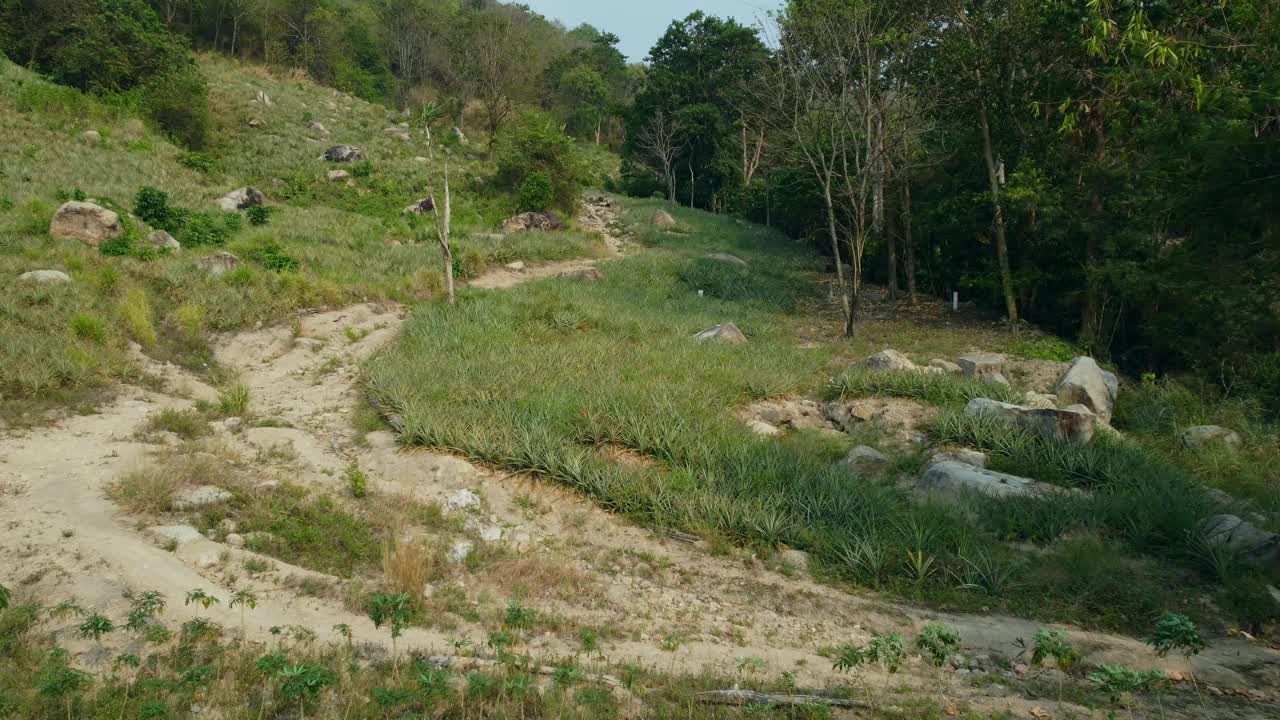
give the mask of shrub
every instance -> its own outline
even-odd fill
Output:
[[[174,476],[158,466],[134,471],[107,486],[107,496],[127,511],[137,514],[155,514],[165,512],[172,508],[173,496],[177,487],[177,482]]]
[[[354,498],[364,498],[367,494],[367,476],[359,466],[358,462],[354,458],[345,470],[345,475]]]
[[[273,241],[252,250],[247,254],[249,258],[261,264],[268,269],[278,272],[289,271],[295,271],[300,268],[300,263],[297,259],[286,253],[280,244]]]
[[[1041,336],[1041,337],[1021,339],[1011,344],[1010,352],[1014,355],[1029,359],[1068,362],[1078,356],[1083,354],[1082,350],[1062,339],[1054,336]]]
[[[188,151],[181,154],[178,159],[179,164],[202,173],[208,173],[213,171],[215,166],[214,159],[209,155],[205,153],[193,151]]]
[[[262,226],[268,224],[272,210],[268,207],[260,205],[248,207],[246,215],[251,225],[256,226]]]
[[[104,341],[107,332],[105,323],[101,317],[87,312],[78,312],[72,319],[71,324],[72,330],[78,338],[100,344]]]
[[[518,209],[522,212],[540,212],[548,209],[554,201],[554,192],[549,178],[544,173],[533,173],[526,177],[520,187],[518,203]]]
[[[251,393],[249,387],[242,383],[236,383],[219,392],[218,407],[219,413],[225,417],[237,417],[244,416],[248,411],[250,403]]]
[[[190,215],[188,211],[170,205],[168,194],[153,187],[143,186],[136,195],[133,212],[140,219],[153,227],[169,232],[176,235],[181,232]]]
[[[500,186],[513,190],[522,189],[527,177],[538,174],[545,176],[550,184],[551,196],[550,206],[567,212],[573,210],[580,194],[589,181],[589,175],[581,152],[562,131],[554,119],[545,112],[533,110],[521,113],[499,133],[495,140],[496,178]]]
[[[175,236],[183,247],[214,246],[222,246],[240,230],[240,215],[231,214],[220,217],[212,213],[194,212],[188,215],[185,223]]]
[[[159,76],[144,87],[144,106],[148,114],[162,130],[187,147],[198,150],[204,146],[210,122],[207,83],[195,65],[190,63]]]

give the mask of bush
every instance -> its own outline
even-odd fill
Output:
[[[240,228],[240,216],[236,214],[221,216],[203,212],[195,212],[189,214],[182,228],[175,236],[183,247],[212,246],[223,246]]]
[[[281,245],[276,242],[271,242],[252,250],[248,253],[249,258],[261,264],[268,269],[278,272],[297,270],[300,266],[300,261],[286,253]]]
[[[153,187],[143,186],[136,195],[133,213],[140,219],[155,228],[163,230],[175,235],[180,233],[190,216],[189,212],[181,208],[170,206],[168,194]]]
[[[248,218],[251,225],[256,226],[262,226],[268,224],[270,219],[271,209],[265,206],[258,205],[249,207],[246,212]]]
[[[144,106],[148,114],[162,130],[187,147],[197,150],[204,147],[209,127],[209,112],[207,83],[195,65],[188,65],[180,69],[160,76],[144,88]]]
[[[534,175],[544,175],[550,184],[551,200],[547,206],[569,212],[573,210],[580,194],[589,182],[589,174],[582,153],[549,114],[539,111],[526,111],[500,131],[495,140],[495,157],[498,170],[496,179],[500,186],[513,190],[523,190],[526,179]]]
[[[544,173],[534,173],[527,176],[521,185],[518,202],[518,210],[522,212],[539,212],[547,210],[554,200],[554,192],[549,178]]]

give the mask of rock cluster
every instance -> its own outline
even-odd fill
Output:
[[[563,222],[555,213],[548,211],[541,212],[525,212],[512,217],[506,220],[503,225],[504,232],[511,233],[530,231],[554,231],[561,230],[564,226]]]

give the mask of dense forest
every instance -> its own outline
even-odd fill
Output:
[[[353,94],[492,138],[523,112],[545,111],[577,142],[609,146],[624,159],[616,190],[768,222],[836,261],[848,334],[857,333],[862,283],[877,282],[908,301],[921,293],[969,298],[1017,323],[1030,322],[1077,339],[1082,349],[1111,358],[1134,374],[1191,370],[1228,392],[1249,394],[1280,414],[1280,7],[1269,0],[792,0],[756,28],[696,12],[672,23],[641,65],[627,65],[614,35],[586,25],[570,29],[523,6],[471,0],[0,0],[0,46],[8,57],[61,81],[137,107],[190,147],[203,148],[208,121],[203,77],[191,51],[218,52],[299,72]]]

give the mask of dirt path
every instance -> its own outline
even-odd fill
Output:
[[[492,269],[469,282],[468,286],[483,289],[507,289],[532,280],[563,275],[573,275],[588,272],[596,266],[596,259],[573,259],[531,266],[519,263]],[[613,202],[602,196],[594,196],[585,203],[576,224],[581,230],[599,234],[604,240],[607,259],[624,256],[625,242],[618,228],[618,218]]]
[[[269,327],[220,339],[216,357],[249,387],[259,427],[223,422],[194,451],[232,459],[255,483],[289,481],[336,498],[346,495],[341,470],[354,459],[369,474],[371,494],[445,504],[463,489],[476,494],[482,506],[466,513],[467,531],[440,540],[492,543],[503,551],[474,569],[456,568],[428,591],[457,593],[485,612],[499,612],[511,597],[559,619],[562,630],[536,636],[530,649],[550,655],[575,653],[580,627],[598,630],[604,653],[612,661],[636,661],[662,669],[713,670],[748,682],[791,671],[805,688],[849,681],[832,673],[822,648],[894,631],[909,639],[926,623],[937,620],[957,628],[964,640],[964,671],[941,675],[913,659],[894,679],[869,672],[872,686],[890,682],[945,696],[991,713],[1008,709],[1020,718],[1051,704],[1009,688],[1055,682],[1052,670],[1012,671],[1027,659],[1017,642],[1029,642],[1040,625],[999,615],[943,615],[817,584],[797,565],[804,558],[757,558],[739,553],[723,556],[628,525],[571,494],[446,456],[400,449],[387,431],[359,437],[351,418],[358,404],[358,364],[393,338],[406,318],[403,308],[363,305],[300,317],[298,328]],[[171,550],[105,497],[104,487],[119,476],[165,458],[173,438],[135,435],[155,413],[216,396],[215,391],[179,369],[148,362],[147,371],[165,382],[159,391],[129,387],[95,415],[70,417],[53,426],[6,434],[0,444],[0,583],[49,605],[68,598],[118,619],[127,610],[126,591],[158,590],[170,598],[166,621],[187,621],[199,615],[238,629],[241,616],[224,604],[205,610],[182,605],[186,592],[198,588],[225,599],[229,586],[254,588],[261,599],[245,625],[250,638],[266,639],[271,626],[303,625],[328,641],[336,624],[350,625],[356,641],[383,644],[387,636],[330,594],[312,597],[296,589],[301,578],[341,588],[344,582],[254,554],[208,537],[192,537]],[[1280,654],[1239,637],[1219,638],[1195,662],[1196,676],[1218,688],[1264,690],[1274,704],[1280,681]],[[1138,668],[1184,669],[1180,659],[1161,660],[1134,639],[1067,628],[1090,663],[1115,662]],[[483,644],[486,624],[455,618],[434,629],[413,628],[399,645],[444,654],[456,637]],[[1218,700],[1210,717],[1273,717],[1277,706]],[[1188,689],[1170,698],[1169,717],[1205,717]],[[72,637],[72,620],[50,621],[63,643],[77,653],[91,648]],[[243,571],[245,560],[267,561],[274,569],[251,577]],[[175,512],[166,522],[181,523],[184,515]],[[524,273],[525,280],[558,273]]]

